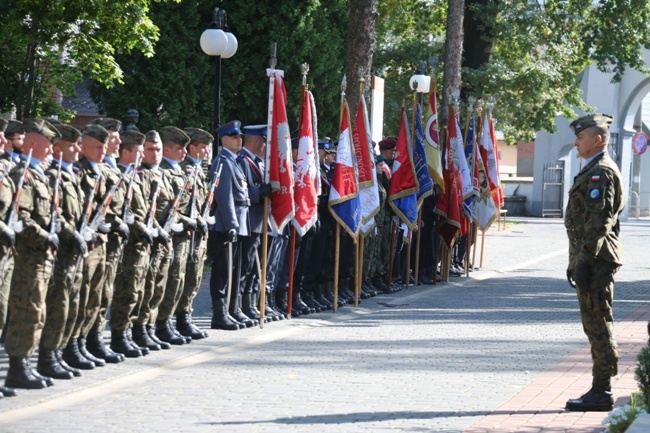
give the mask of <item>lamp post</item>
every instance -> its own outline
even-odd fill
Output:
[[[232,33],[228,31],[226,11],[215,6],[213,13],[213,19],[211,24],[202,34],[200,38],[201,49],[209,56],[214,56],[216,68],[213,118],[212,129],[216,137],[216,131],[220,124],[220,104],[221,82],[221,59],[227,59],[233,56],[237,52],[238,44],[236,37]],[[216,157],[219,140],[217,136],[213,144],[212,157]]]

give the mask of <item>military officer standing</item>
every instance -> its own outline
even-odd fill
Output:
[[[5,349],[9,357],[9,365],[5,385],[14,388],[39,389],[54,384],[51,378],[42,376],[30,366],[29,357],[38,345],[45,320],[45,301],[55,253],[59,246],[59,239],[51,225],[51,207],[52,195],[47,177],[40,166],[52,152],[52,144],[62,137],[59,133],[49,122],[42,119],[27,119],[24,124],[26,134],[23,150],[32,154],[29,165],[25,162],[16,167],[11,173],[11,178],[17,186],[24,177],[23,187],[17,204],[18,214],[17,225],[23,226],[16,232],[15,261],[15,268],[12,278],[12,289],[9,299],[9,307],[11,311],[5,343]]]
[[[212,177],[220,170],[220,181],[215,193],[215,224],[210,228],[209,243],[213,263],[211,275],[210,286],[213,308],[211,329],[237,330],[245,326],[231,317],[228,312],[229,302],[239,294],[241,270],[241,236],[249,236],[248,219],[249,195],[244,172],[236,161],[237,155],[242,147],[241,121],[235,120],[218,127],[217,133],[223,148],[212,164],[210,172]]]
[[[591,114],[576,119],[570,125],[576,135],[575,145],[578,156],[584,160],[584,166],[575,178],[569,196],[565,218],[565,224],[569,240],[569,264],[567,270],[567,278],[570,284],[576,288],[583,327],[591,346],[593,383],[591,389],[579,398],[569,400],[566,405],[567,410],[582,411],[610,411],[614,402],[611,390],[611,377],[617,374],[618,352],[615,338],[612,307],[613,301],[614,275],[622,264],[622,250],[619,238],[619,217],[625,204],[620,173],[616,164],[607,153],[612,117],[602,114]]]
[[[189,136],[191,140],[187,147],[187,154],[181,165],[187,176],[196,168],[198,170],[197,182],[192,191],[194,203],[194,208],[193,212],[197,214],[197,230],[192,232],[193,240],[190,244],[189,256],[187,260],[184,285],[176,310],[176,328],[181,335],[196,339],[207,338],[207,332],[201,330],[193,323],[191,315],[192,311],[192,304],[200,288],[202,279],[203,269],[206,253],[208,226],[201,213],[209,193],[205,175],[201,167],[204,160],[207,156],[214,140],[213,136],[208,132],[198,128],[185,128],[184,132]]]
[[[12,162],[12,168],[20,162],[20,155],[22,152],[25,136],[25,131],[22,122],[17,120],[9,120],[5,130],[5,137],[8,143],[5,147],[5,152],[2,156],[2,158],[6,158]]]

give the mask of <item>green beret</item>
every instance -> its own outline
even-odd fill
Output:
[[[214,136],[204,130],[197,128],[185,128],[184,131],[190,138],[192,142],[197,142],[209,145],[214,141]]]
[[[8,124],[5,131],[5,134],[25,134],[24,126],[22,122],[17,120],[9,120]]]
[[[611,125],[613,120],[612,116],[605,114],[596,113],[586,115],[574,120],[570,125],[576,135],[583,130],[590,127],[594,126],[598,126],[605,127],[609,129]]]
[[[148,142],[162,143],[160,136],[158,132],[154,130],[151,130],[146,133],[145,134],[145,141]]]
[[[184,147],[190,142],[190,137],[182,130],[176,127],[172,126],[166,126],[162,128],[160,136],[163,143],[164,144],[169,142],[180,145]]]
[[[125,146],[130,145],[143,145],[145,141],[145,135],[137,131],[131,130],[127,130],[129,131],[124,131],[120,134],[121,144]]]
[[[89,124],[83,129],[82,134],[84,136],[89,136],[94,138],[105,144],[107,143],[109,138],[109,134],[107,130],[101,126],[97,124]]]
[[[123,122],[113,118],[97,118],[90,123],[101,126],[108,131],[119,131]]]
[[[4,132],[8,124],[8,121],[6,119],[2,118],[0,118],[0,132]]]
[[[47,138],[51,143],[55,143],[57,141],[61,138],[61,134],[59,132],[51,123],[44,119],[26,119],[23,125],[26,134],[29,133],[36,133],[41,135]]]
[[[75,143],[81,138],[81,133],[78,129],[73,126],[69,125],[60,124],[55,126],[61,135],[61,139],[68,142]]]

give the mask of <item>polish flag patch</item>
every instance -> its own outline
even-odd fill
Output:
[[[594,182],[599,182],[600,180],[600,175],[594,175],[592,176],[591,177],[591,181]]]

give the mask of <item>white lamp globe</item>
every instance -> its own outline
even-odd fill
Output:
[[[221,56],[226,49],[228,45],[228,39],[225,32],[220,29],[209,29],[211,28],[205,30],[202,34],[200,38],[200,44],[202,49],[207,55],[214,56]]]
[[[236,52],[238,48],[238,42],[235,36],[230,32],[226,32],[225,34],[228,42],[226,47],[222,54],[221,53],[222,58],[227,59],[232,57]]]
[[[410,88],[417,91],[418,93],[428,93],[430,90],[430,77],[425,75],[418,74],[412,76],[409,82]],[[417,81],[417,90],[416,90],[414,86]]]

